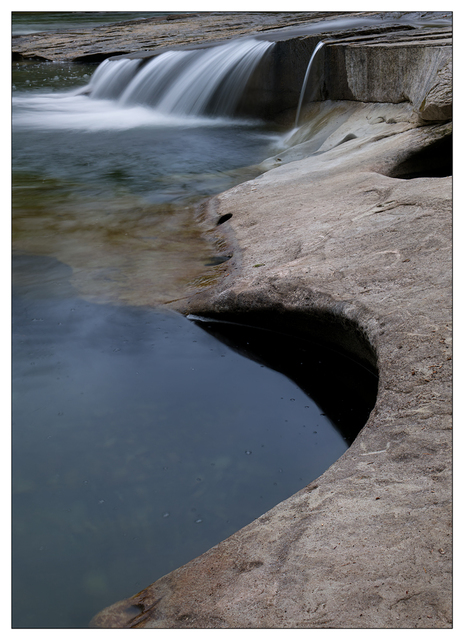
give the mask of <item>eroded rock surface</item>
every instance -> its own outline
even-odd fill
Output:
[[[212,316],[251,319],[258,310],[277,320],[287,311],[305,312],[309,318],[322,309],[341,320],[355,321],[376,352],[380,378],[378,400],[370,419],[350,449],[320,478],[214,548],[130,598],[103,611],[91,624],[105,627],[214,628],[447,628],[451,627],[451,548],[451,176],[391,177],[404,162],[437,141],[449,140],[451,123],[420,126],[412,105],[334,103],[314,106],[314,115],[345,114],[317,149],[310,140],[267,162],[268,172],[209,201],[211,220],[231,214],[225,224],[234,254],[220,288],[194,297],[181,311]],[[315,153],[295,161],[298,154]]]
[[[200,12],[158,17],[74,30],[64,30],[58,33],[45,32],[13,37],[13,59],[21,60],[78,61],[97,62],[113,55],[130,54],[135,52],[156,51],[156,47],[166,47],[196,45],[248,35],[252,33],[263,33],[270,29],[295,26],[333,16],[333,12]],[[351,15],[360,15],[361,12],[346,12]]]
[[[234,258],[219,267],[224,273],[219,286],[202,292],[175,306],[183,313],[251,319],[264,314],[272,325],[294,310],[309,319],[322,312],[334,318],[334,341],[343,339],[345,321],[354,322],[375,351],[379,377],[378,401],[367,423],[349,450],[318,479],[194,561],[167,575],[130,598],[105,609],[91,623],[93,627],[198,628],[448,628],[452,627],[451,448],[451,203],[451,55],[449,39],[420,47],[419,38],[390,46],[399,63],[415,59],[423,75],[404,74],[406,84],[375,96],[364,95],[365,79],[353,76],[355,69],[379,73],[383,63],[381,51],[353,44],[337,51],[344,58],[345,80],[337,85],[350,93],[306,109],[306,123],[287,150],[262,164],[263,174],[210,200],[206,212],[212,234],[224,234]],[[44,55],[45,48],[25,48],[19,39],[15,50],[23,55]],[[78,55],[88,55],[91,49],[83,44]],[[138,40],[131,50],[152,44]]]

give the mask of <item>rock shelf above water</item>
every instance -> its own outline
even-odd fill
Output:
[[[153,51],[161,47],[167,47],[193,45],[245,36],[256,33],[263,33],[276,28],[292,27],[317,21],[335,15],[331,12],[270,12],[266,13],[228,12],[206,12],[171,15],[167,17],[152,18],[75,30],[67,30],[57,33],[38,33],[13,38],[13,59],[28,59],[58,61],[98,62],[112,55],[129,54],[136,52]],[[359,15],[359,12],[349,12],[353,15]]]
[[[446,40],[449,44],[451,36],[450,12],[437,13],[437,20],[423,23],[419,32],[414,27],[414,20],[423,20],[423,13],[410,12],[412,24],[404,21],[404,12],[250,12],[204,12],[172,15],[167,17],[148,18],[121,23],[55,32],[45,32],[14,36],[12,44],[13,60],[32,60],[80,62],[99,62],[110,56],[156,51],[165,47],[201,46],[206,44],[250,35],[280,40],[296,37],[300,38],[317,33],[332,33],[326,29],[327,20],[370,19],[380,18],[381,24],[352,28],[338,28],[337,33],[344,37],[369,38],[373,45],[377,40],[395,42],[422,41],[427,44],[432,40]]]
[[[216,13],[184,14],[57,32],[45,32],[13,37],[12,49],[13,61],[100,62],[111,57],[153,57],[169,49],[209,46],[235,38],[256,37],[275,42],[275,47],[251,79],[248,89],[248,97],[240,107],[242,114],[275,119],[296,106],[311,53],[321,40],[327,43],[315,61],[313,73],[313,90],[307,94],[307,100],[354,100],[364,102],[411,102],[424,121],[451,119],[452,84],[451,57],[452,30],[450,13],[388,12],[273,12],[265,13]]]

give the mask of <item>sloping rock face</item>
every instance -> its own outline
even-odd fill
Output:
[[[263,175],[209,200],[201,215],[211,237],[220,236],[231,259],[218,267],[222,283],[174,306],[183,313],[241,321],[255,325],[326,337],[379,371],[378,403],[352,446],[321,477],[197,559],[167,575],[134,596],[105,609],[92,620],[92,627],[161,628],[444,628],[452,627],[451,432],[451,220],[451,42],[446,37],[432,43],[421,30],[403,42],[348,42],[329,45],[322,65],[334,63],[340,71],[331,79],[324,75],[319,103],[312,104],[302,113],[305,124],[288,139],[288,149],[262,164]]]
[[[437,66],[435,78],[432,76],[426,86],[425,96],[419,106],[419,112],[420,116],[424,121],[437,120],[450,120],[452,116],[452,61],[449,55],[445,60]]]
[[[405,150],[416,150],[449,136],[450,124],[415,127],[414,112],[399,105],[331,104],[330,109],[352,109],[352,114],[312,156],[299,160],[281,159],[282,165],[209,201],[209,212],[213,219],[228,213],[229,238],[234,250],[221,290],[196,296],[181,311],[301,332],[318,330],[317,317],[331,318],[330,331],[334,343],[341,344],[359,358],[370,358],[361,348],[366,339],[374,349],[379,376],[378,400],[369,420],[349,450],[317,480],[199,558],[154,583],[136,595],[101,612],[91,624],[102,627],[191,628],[447,628],[451,626],[451,443],[451,177],[390,178],[404,162]],[[346,339],[346,325],[358,326],[358,339]],[[358,135],[347,140],[347,131]]]

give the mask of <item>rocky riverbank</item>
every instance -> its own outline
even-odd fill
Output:
[[[451,435],[451,182],[449,162],[438,163],[437,176],[425,175],[432,163],[414,167],[404,159],[405,150],[421,149],[450,135],[450,123],[417,128],[413,111],[405,105],[358,105],[339,103],[330,108],[354,112],[319,148],[316,156],[290,161],[209,201],[209,215],[214,219],[233,214],[224,224],[234,253],[219,291],[205,292],[179,307],[180,311],[301,332],[321,333],[361,357],[370,357],[361,349],[366,339],[374,348],[379,375],[378,401],[370,419],[350,449],[320,478],[196,560],[166,576],[128,600],[108,608],[93,620],[95,626],[178,628],[444,628],[452,626]],[[355,323],[359,335],[351,337],[347,329]]]
[[[324,61],[339,71],[323,83],[319,101],[305,108],[303,126],[288,143],[288,150],[262,163],[263,175],[210,199],[201,215],[208,234],[224,237],[232,258],[217,268],[223,274],[219,285],[172,305],[179,311],[328,337],[379,371],[378,401],[367,423],[349,450],[321,477],[197,559],[167,575],[134,596],[105,609],[91,621],[94,627],[169,628],[450,628],[452,624],[451,395],[452,215],[451,152],[451,43],[449,27],[438,27],[438,33],[412,27],[407,34],[334,44]],[[15,57],[78,60],[93,56],[142,51],[145,47],[186,44],[206,39],[219,40],[253,30],[275,28],[276,20],[305,22],[307,14],[212,14],[150,24],[161,36],[142,37],[133,23],[121,30],[114,25],[93,33],[15,38]],[[109,38],[106,44],[94,40],[105,32]]]
[[[276,28],[292,27],[319,22],[325,18],[337,15],[332,12],[199,12],[172,14],[166,17],[157,17],[74,30],[66,30],[59,32],[46,32],[17,36],[12,39],[13,60],[67,61],[74,62],[99,62],[110,56],[149,51],[153,52],[160,48],[202,44],[254,34],[261,34]],[[346,15],[366,15],[359,12],[347,12]]]

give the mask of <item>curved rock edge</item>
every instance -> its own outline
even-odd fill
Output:
[[[451,265],[452,185],[450,176],[404,178],[390,177],[409,155],[451,135],[451,123],[423,124],[411,105],[335,103],[327,108],[354,108],[350,115],[327,139],[316,154],[294,160],[298,147],[288,150],[288,157],[270,159],[267,172],[208,201],[206,214],[213,222],[228,215],[221,228],[234,252],[219,287],[201,292],[175,307],[178,311],[206,316],[251,318],[260,313],[278,319],[291,312],[311,318],[322,312],[356,326],[375,351],[380,380],[377,404],[364,428],[348,451],[315,481],[198,558],[163,577],[133,597],[109,607],[92,619],[91,627],[158,628],[448,628],[452,627],[451,388]]]

